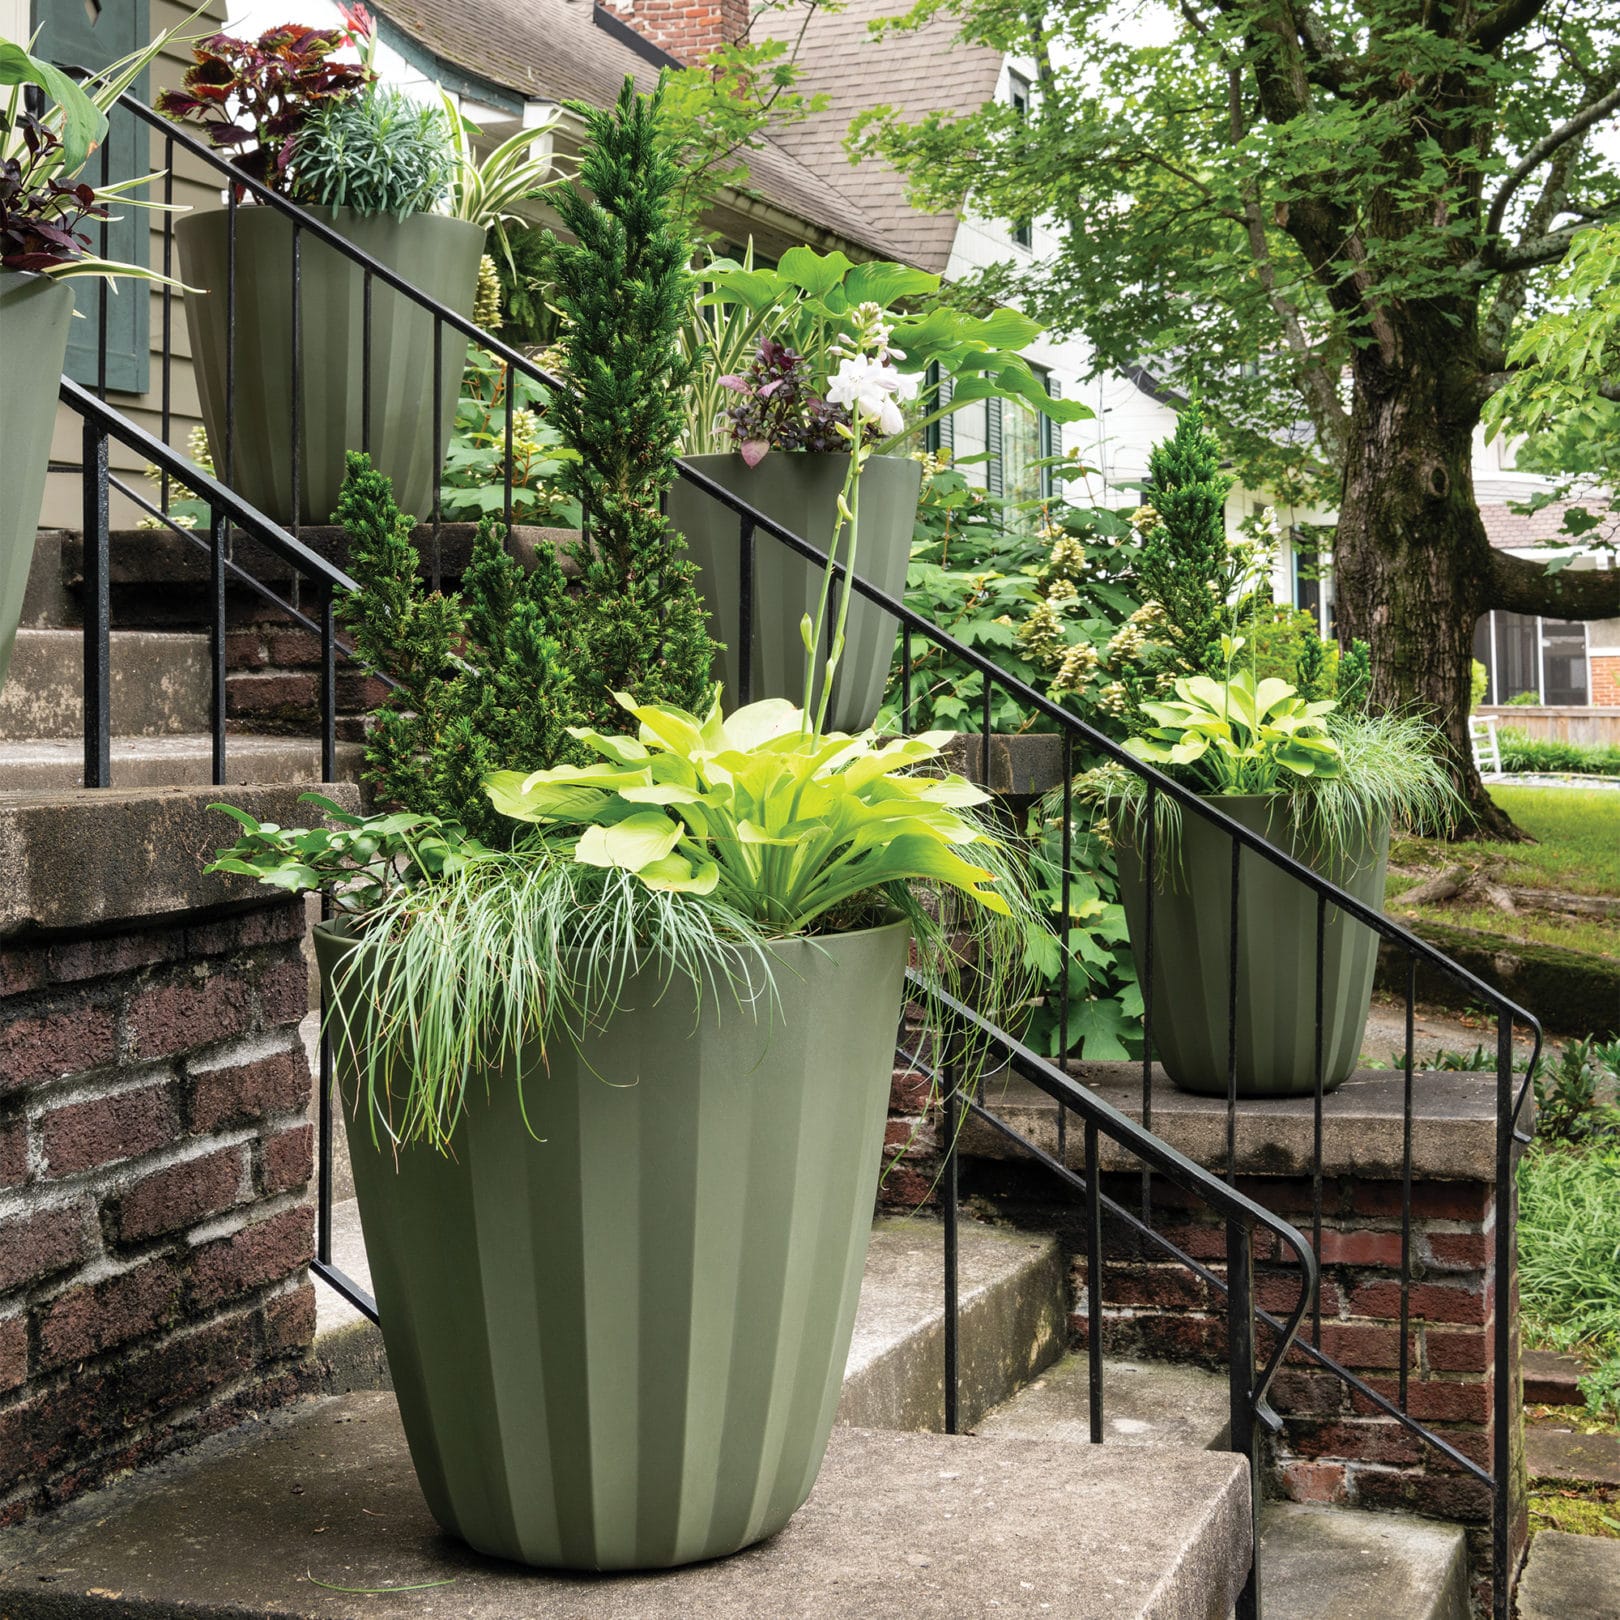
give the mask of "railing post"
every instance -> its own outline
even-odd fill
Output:
[[[736,660],[737,680],[736,700],[739,706],[746,706],[753,701],[752,673],[755,609],[755,562],[756,556],[755,523],[752,517],[739,516],[739,629]],[[808,692],[804,697],[807,707],[811,700]]]
[[[226,547],[229,517],[217,507],[210,512],[210,611],[209,648],[211,685],[212,783],[218,787],[226,781],[226,729],[227,707],[226,658]]]
[[[98,425],[86,417],[82,435],[84,620],[83,663],[84,787],[103,788],[110,786],[110,551],[109,524],[109,445],[107,435]]]
[[[1230,1450],[1247,1458],[1250,1484],[1253,1555],[1248,1577],[1236,1603],[1236,1620],[1261,1620],[1260,1561],[1260,1477],[1259,1432],[1255,1411],[1256,1351],[1253,1305],[1253,1240],[1249,1226],[1241,1219],[1229,1218],[1226,1224]]]
[[[335,743],[336,695],[336,653],[334,597],[330,583],[319,586],[321,641],[320,711],[321,725],[321,769],[323,783],[336,781]]]
[[[944,1433],[959,1433],[959,1305],[958,1140],[960,1120],[959,1069],[954,1058],[948,1058],[941,1069],[946,1157],[941,1176],[944,1225]]]
[[[1494,1483],[1492,1510],[1492,1620],[1510,1620],[1512,1583],[1512,1543],[1514,1483],[1511,1427],[1517,1420],[1512,1331],[1516,1253],[1517,1203],[1514,1160],[1513,1103],[1513,1017],[1506,1010],[1498,1013],[1497,1046],[1497,1127],[1492,1406],[1492,1471]]]
[[[1088,1402],[1089,1437],[1092,1444],[1103,1444],[1103,1366],[1102,1315],[1103,1270],[1101,1232],[1102,1219],[1098,1125],[1089,1119],[1084,1129],[1085,1194],[1087,1234]]]

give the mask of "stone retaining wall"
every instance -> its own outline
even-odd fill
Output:
[[[306,1267],[312,1251],[310,1073],[297,1025],[309,1008],[302,900],[269,898],[255,884],[200,875],[201,857],[229,836],[229,823],[205,808],[219,790],[0,795],[0,863],[15,882],[0,903],[0,1524],[61,1501],[108,1475],[285,1400],[309,1385],[315,1302]],[[235,789],[231,798],[264,819],[290,820],[297,789]]]

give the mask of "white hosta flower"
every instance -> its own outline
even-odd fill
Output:
[[[863,422],[874,423],[885,437],[901,432],[905,423],[898,403],[914,398],[918,391],[918,377],[902,373],[894,366],[863,356],[845,358],[830,380],[827,396],[830,403],[844,407]]]

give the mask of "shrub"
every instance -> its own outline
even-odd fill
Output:
[[[321,102],[299,135],[293,159],[293,191],[299,201],[334,208],[349,208],[362,215],[388,215],[398,219],[432,209],[447,195],[454,167],[451,132],[442,109],[421,104],[399,90],[374,88],[362,94]]]
[[[1584,744],[1556,739],[1540,739],[1510,728],[1504,728],[1498,734],[1504,771],[1514,773],[1569,773],[1620,777],[1620,746]]]

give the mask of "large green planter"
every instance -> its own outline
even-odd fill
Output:
[[[233,486],[250,503],[283,524],[293,521],[293,221],[273,207],[256,206],[237,209],[233,447]],[[299,251],[301,333],[299,522],[329,523],[343,481],[345,451],[364,448],[364,270],[305,232]],[[466,351],[464,336],[447,328],[441,335],[441,385],[435,403],[433,385],[433,317],[375,279],[372,287],[370,448],[375,464],[392,478],[401,509],[423,517],[430,511],[439,470],[433,456],[436,415],[441,453],[453,427]],[[420,291],[465,317],[471,315],[484,233],[470,222],[421,213],[400,220],[311,207],[311,212],[368,255],[405,276]],[[226,436],[229,213],[218,210],[182,217],[176,228],[184,279],[204,292],[184,299],[202,409],[213,454],[222,471]]]
[[[627,982],[620,1011],[576,1053],[563,1039],[522,1059],[528,1134],[511,1072],[473,1076],[453,1159],[421,1147],[376,1151],[367,1117],[350,1114],[348,1131],[364,1235],[394,1387],[421,1488],[438,1523],[482,1552],[550,1568],[617,1570],[673,1566],[732,1553],[779,1530],[811,1492],[830,1431],[849,1347],[873,1208],[909,936],[902,925],[773,947],[778,1000],[754,1013],[707,995],[700,1017],[690,987],[647,971]],[[318,928],[316,948],[327,983],[351,942]]]
[[[1183,813],[1177,849],[1156,851],[1152,1030],[1156,1055],[1175,1084],[1193,1093],[1226,1096],[1228,1088],[1232,838],[1199,816]],[[1248,850],[1240,861],[1237,943],[1236,1084],[1240,1097],[1310,1096],[1315,1086],[1317,893]],[[1379,942],[1375,932],[1329,905],[1325,930],[1322,1045],[1325,1091],[1337,1087],[1356,1067],[1369,1008]],[[1343,855],[1333,857],[1294,836],[1279,798],[1225,795],[1208,800],[1213,806],[1301,860],[1369,907],[1382,909],[1389,840],[1388,820]],[[1138,977],[1145,981],[1146,882],[1140,851],[1122,842],[1117,854],[1121,893]]]
[[[750,469],[739,453],[687,457],[690,464],[773,520],[823,550],[829,548],[850,458],[844,453],[772,452]],[[753,700],[784,697],[797,704],[804,699],[801,621],[807,612],[814,620],[822,572],[771,536],[760,532],[754,542],[755,614],[751,664]],[[699,585],[708,603],[710,634],[724,646],[717,658],[716,678],[723,682],[728,706],[740,702],[741,592],[738,514],[685,480],[677,479],[668,496],[669,526],[684,535],[700,573]],[[873,456],[861,474],[857,576],[896,598],[903,596],[921,481],[921,465],[907,457]],[[856,733],[872,723],[880,709],[895,650],[899,623],[857,595],[850,604],[844,654],[836,676],[828,727]]]
[[[60,380],[74,307],[73,292],[68,284],[33,274],[0,270],[0,329],[4,353],[4,405],[0,409],[0,688],[6,679],[31,567],[56,416]]]

